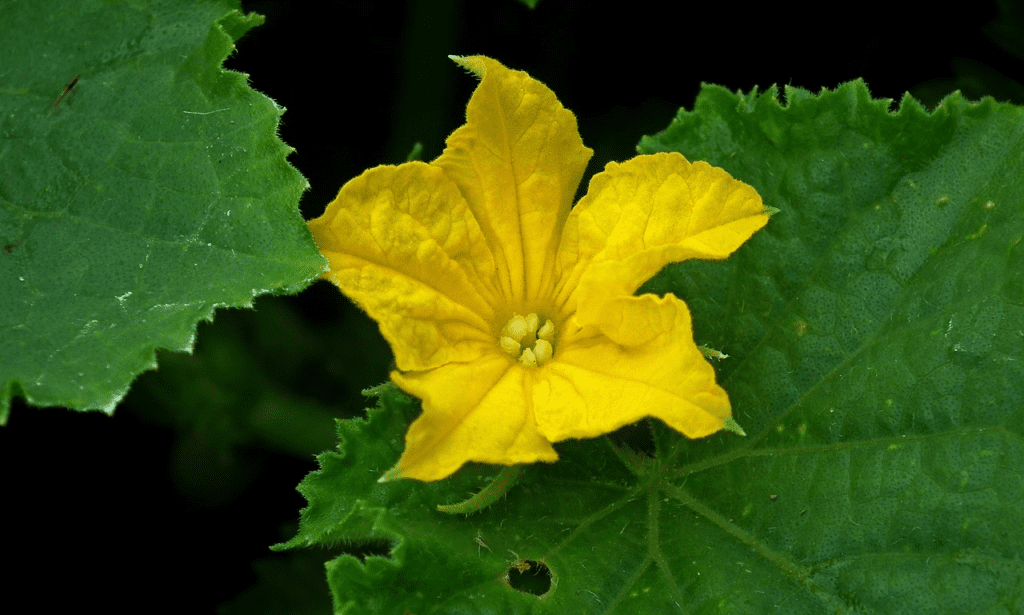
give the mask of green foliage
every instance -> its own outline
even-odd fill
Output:
[[[197,321],[210,318],[216,307],[250,305],[255,294],[297,292],[318,275],[324,265],[295,207],[306,182],[284,159],[291,150],[275,136],[282,108],[247,86],[245,75],[220,69],[235,40],[263,19],[240,14],[237,1],[183,3],[176,0],[107,3],[96,0],[41,1],[0,5],[0,57],[4,57],[4,84],[0,90],[0,286],[0,421],[5,421],[12,396],[21,395],[34,404],[112,411],[138,373],[154,366],[154,349],[190,350]]]
[[[299,486],[308,501],[297,537],[277,548],[361,544],[377,554],[339,556],[326,565],[336,613],[921,613],[1011,613],[1024,611],[1024,530],[1018,520],[1022,497],[1024,374],[1024,112],[1015,106],[950,96],[931,114],[909,97],[892,113],[889,100],[872,100],[863,82],[853,82],[819,95],[788,87],[783,107],[775,89],[743,95],[705,86],[692,112],[682,111],[665,132],[642,140],[640,152],[672,150],[717,164],[754,187],[779,214],[728,261],[671,265],[645,287],[646,292],[675,292],[693,308],[696,340],[731,356],[716,364],[747,438],[724,433],[693,442],[653,423],[653,457],[603,439],[561,443],[558,464],[530,466],[504,499],[469,517],[445,515],[434,506],[460,501],[498,472],[472,465],[442,483],[376,482],[401,454],[405,429],[418,412],[417,402],[387,386],[376,390],[381,402],[366,420],[340,421],[340,452],[320,455],[321,468]]]

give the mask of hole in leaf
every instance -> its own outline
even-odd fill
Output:
[[[507,575],[508,584],[515,590],[538,596],[542,596],[550,590],[552,576],[549,568],[544,563],[532,560],[525,560],[519,559],[511,565]]]

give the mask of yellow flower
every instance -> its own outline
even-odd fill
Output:
[[[592,151],[583,145],[574,117],[541,82],[483,56],[452,58],[482,79],[467,106],[467,122],[449,137],[444,153],[431,163],[416,162],[372,168],[346,184],[321,217],[308,223],[318,247],[331,263],[326,277],[376,320],[394,352],[397,368],[390,376],[401,389],[422,399],[422,413],[409,428],[403,456],[382,479],[406,477],[429,481],[447,477],[468,461],[508,465],[557,460],[553,442],[602,435],[647,416],[656,417],[690,438],[702,437],[734,425],[727,395],[694,342],[689,311],[680,298],[632,294],[666,264],[691,259],[724,259],[767,222],[765,207],[755,191],[718,168],[673,153],[638,156],[622,164],[610,163],[590,181],[589,191],[574,208],[570,205]]]

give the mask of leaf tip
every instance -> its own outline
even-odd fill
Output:
[[[386,382],[374,387],[363,389],[360,393],[365,397],[382,397],[389,389],[392,383]]]

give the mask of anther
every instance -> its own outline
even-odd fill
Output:
[[[515,313],[502,329],[498,336],[499,345],[503,351],[518,359],[521,364],[533,367],[542,366],[553,358],[554,324],[551,320],[544,320],[542,325],[541,319],[535,312],[524,316]]]
[[[504,351],[513,356],[519,356],[521,349],[520,342],[508,336],[501,336],[499,339],[499,344]]]
[[[537,365],[541,366],[550,361],[553,356],[553,347],[547,340],[539,339],[535,344],[532,350],[532,353],[535,357]],[[526,351],[523,352],[524,356]]]
[[[532,367],[537,367],[538,363],[537,359],[534,353],[530,348],[525,348],[519,358],[519,362],[527,366]]]
[[[534,333],[538,331],[538,327],[540,323],[540,319],[536,313],[529,313],[525,318],[526,325],[529,332]]]
[[[552,341],[554,334],[554,323],[550,320],[546,320],[544,324],[537,331],[536,335],[539,339],[546,340],[549,342]]]
[[[503,334],[504,334],[518,342],[520,341],[530,332],[527,319],[522,316],[517,314],[507,323],[503,330]]]

